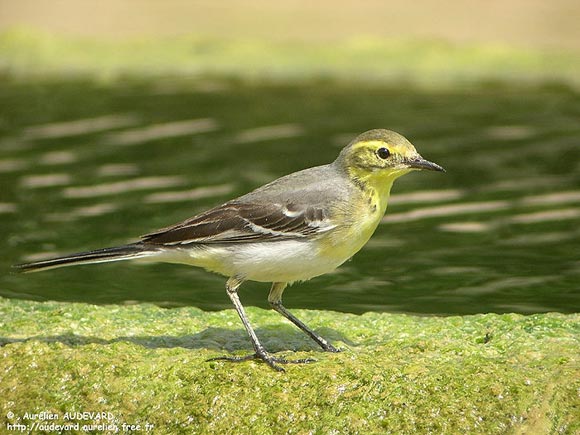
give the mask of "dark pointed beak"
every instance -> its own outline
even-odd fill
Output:
[[[433,171],[446,172],[444,168],[419,156],[412,158],[407,160],[406,163],[410,168],[424,170],[429,170]]]

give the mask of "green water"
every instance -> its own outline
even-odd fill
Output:
[[[389,128],[407,135],[423,156],[444,166],[448,173],[413,173],[397,181],[385,220],[367,246],[336,272],[287,289],[285,299],[286,306],[351,312],[380,311],[438,314],[460,314],[494,312],[576,312],[580,307],[580,95],[566,88],[493,86],[442,92],[324,83],[288,86],[214,81],[187,82],[167,79],[143,83],[132,81],[108,84],[74,81],[51,83],[1,83],[0,88],[0,221],[1,265],[0,296],[25,299],[114,303],[150,302],[164,306],[191,305],[211,310],[231,307],[223,289],[224,278],[188,266],[120,263],[77,267],[19,276],[8,272],[12,263],[124,243],[157,228],[170,225],[292,171],[333,161],[342,146],[359,133],[372,128]],[[241,290],[243,303],[265,307],[268,285],[249,282]]]

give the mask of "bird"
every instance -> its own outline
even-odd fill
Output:
[[[226,291],[252,343],[254,352],[246,356],[222,356],[209,359],[237,362],[251,360],[262,361],[274,370],[284,372],[283,364],[313,362],[312,358],[291,360],[277,356],[265,349],[252,327],[238,294],[239,287],[246,281],[271,283],[268,301],[271,307],[303,331],[326,352],[341,351],[293,315],[282,303],[283,291],[292,283],[304,281],[333,271],[356,254],[368,241],[384,216],[393,183],[396,179],[412,171],[423,170],[445,172],[444,168],[423,158],[403,135],[385,129],[374,129],[362,133],[344,147],[332,163],[305,169],[279,178],[252,191],[176,224],[146,234],[134,243],[82,252],[35,262],[13,265],[20,272],[40,271],[65,266],[128,260],[177,263],[195,266],[227,277]]]

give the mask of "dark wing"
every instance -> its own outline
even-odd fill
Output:
[[[290,203],[283,204],[271,203],[253,203],[232,201],[189,219],[181,223],[141,236],[144,243],[170,245],[237,243],[263,241],[302,239],[320,234],[330,230],[335,227],[329,221],[329,211],[319,206],[308,206]]]

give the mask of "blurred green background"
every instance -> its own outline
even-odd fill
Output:
[[[425,157],[446,167],[448,174],[411,174],[396,183],[387,215],[368,246],[336,272],[293,287],[284,294],[287,306],[352,312],[383,311],[429,314],[459,314],[489,312],[576,312],[580,306],[579,282],[580,260],[580,99],[578,93],[580,73],[580,4],[574,1],[440,2],[367,2],[165,1],[97,2],[75,1],[0,1],[0,268],[0,297],[108,303],[153,302],[162,306],[193,305],[205,309],[229,308],[222,278],[186,266],[112,264],[65,269],[24,276],[9,274],[12,263],[126,242],[156,228],[169,225],[287,173],[333,160],[341,148],[360,132],[372,128],[390,128],[405,134]],[[249,282],[241,292],[245,303],[266,307],[267,286]]]

